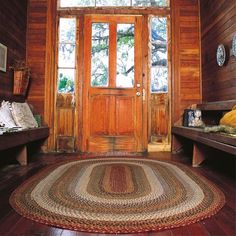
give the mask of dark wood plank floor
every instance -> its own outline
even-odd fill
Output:
[[[190,167],[191,159],[183,155],[173,155],[169,153],[160,153],[158,154],[150,154],[147,156],[161,160],[165,160],[180,161],[195,171],[203,175],[212,181],[225,193],[227,203],[220,212],[214,216],[203,221],[187,226],[174,229],[156,232],[133,234],[131,235],[144,236],[222,236],[227,235],[232,236],[236,235],[236,197],[235,158],[228,158],[223,155],[220,157],[209,159],[201,168],[194,168]],[[36,173],[44,167],[62,160],[77,157],[74,155],[62,154],[58,155],[52,154],[34,156],[30,161],[29,165],[25,167],[20,166],[15,163],[11,163],[10,158],[0,153],[1,160],[6,159],[10,160],[0,164],[0,236],[101,236],[106,234],[99,234],[85,233],[61,229],[41,224],[24,218],[17,214],[9,205],[8,200],[11,193],[17,186],[29,177]]]

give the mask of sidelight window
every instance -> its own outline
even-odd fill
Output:
[[[168,47],[167,41],[168,43],[167,34],[167,18],[165,17],[151,17],[150,20],[150,38],[149,36],[150,41],[149,46],[150,44],[150,53],[151,59],[150,57],[151,77],[151,88],[150,88],[152,93],[164,93],[168,92]]]
[[[57,70],[58,78],[58,92],[61,93],[67,93],[74,92],[75,77],[76,65],[75,57],[76,53],[76,19],[74,18],[60,18],[59,20],[59,24],[58,47],[58,66]]]

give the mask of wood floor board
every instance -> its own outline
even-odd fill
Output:
[[[58,155],[52,154],[44,154],[38,156],[31,160],[28,166],[23,167],[18,165],[0,166],[0,236],[109,236],[109,234],[104,234],[80,232],[53,227],[38,223],[24,218],[17,214],[11,207],[8,202],[9,197],[12,191],[25,180],[45,167],[61,161],[76,158],[76,155],[70,155],[62,154]],[[187,226],[154,232],[134,234],[120,234],[120,236],[201,236],[236,236],[236,181],[235,177],[229,176],[227,170],[223,170],[219,171],[210,165],[208,164],[198,168],[192,168],[190,159],[180,154],[176,155],[172,155],[169,153],[152,154],[147,157],[163,160],[178,161],[189,167],[195,172],[201,174],[211,181],[225,193],[226,199],[226,204],[220,212],[208,219]],[[233,165],[232,168],[236,168]],[[112,236],[115,234],[110,234]]]

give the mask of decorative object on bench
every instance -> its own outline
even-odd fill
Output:
[[[30,70],[29,68],[24,61],[18,60],[17,60],[14,65],[10,67],[14,72],[14,81],[13,94],[16,95],[21,95],[25,96],[28,88],[30,76]]]
[[[88,232],[107,233],[133,233],[162,230],[183,226],[203,220],[210,217],[218,212],[222,208],[225,203],[225,197],[222,191],[211,182],[202,176],[194,172],[189,168],[183,165],[143,158],[103,158],[75,160],[65,161],[47,168],[37,174],[26,181],[13,192],[10,198],[10,204],[18,213],[27,218],[38,222],[62,228],[70,229]]]
[[[232,111],[227,112],[221,119],[220,121],[220,125],[226,125],[231,127],[236,128],[236,104],[232,109]]]
[[[184,112],[184,118],[183,125],[187,127],[202,127],[204,124],[202,120],[202,117],[201,110],[197,109],[185,109]]]
[[[0,71],[6,72],[7,64],[7,47],[4,45],[0,43]]]
[[[35,119],[33,115],[31,109],[30,111],[29,105],[25,102],[26,103],[21,103],[13,102],[12,105],[12,114],[17,125],[22,127],[23,128],[33,128],[38,127],[37,121]]]
[[[217,126],[206,126],[204,129],[205,132],[221,132],[229,134],[236,135],[236,128],[234,128],[229,126],[223,125],[219,125]]]
[[[218,45],[216,55],[217,64],[220,66],[223,66],[226,60],[226,52],[225,48],[223,44],[219,44],[221,45]]]
[[[12,117],[11,107],[10,103],[5,101],[2,101],[0,109],[0,123],[2,123],[5,128],[11,128],[16,126],[13,116]]]
[[[235,34],[232,41],[232,53],[234,56],[235,58],[236,56],[236,34]]]

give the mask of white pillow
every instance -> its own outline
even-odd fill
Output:
[[[10,109],[10,103],[8,102],[3,101],[0,108],[0,123],[4,124],[5,127],[10,128],[15,127],[16,125],[16,124],[12,115],[12,113]]]
[[[28,104],[26,103],[21,103],[13,102],[12,105],[12,114],[17,125],[22,127],[23,128],[31,128],[38,127],[38,125],[33,115],[31,110],[30,109]]]

